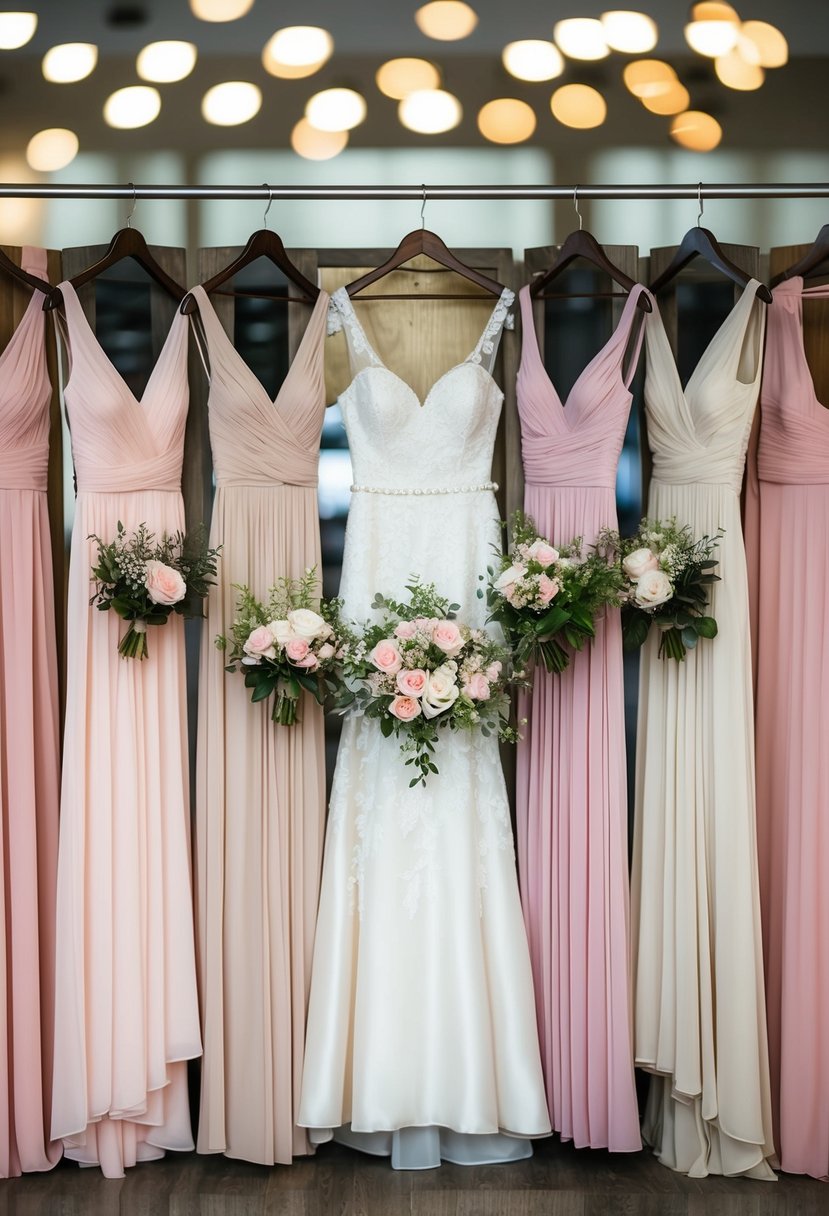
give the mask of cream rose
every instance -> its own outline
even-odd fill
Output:
[[[559,557],[559,551],[554,548],[541,538],[537,538],[529,547],[527,551],[529,556],[541,565],[547,567],[558,561]]]
[[[432,631],[432,642],[450,657],[456,655],[463,648],[464,642],[460,629],[454,621],[443,620],[437,622]]]
[[[370,660],[377,669],[386,674],[394,674],[400,670],[402,662],[396,641],[392,639],[383,639],[375,645],[369,656]]]
[[[465,683],[463,689],[464,694],[471,699],[481,701],[490,699],[490,687],[489,682],[484,674],[479,672],[470,676]]]
[[[320,615],[308,609],[301,608],[288,612],[287,619],[294,633],[310,642],[318,638],[328,638],[332,632],[331,628]]]
[[[263,658],[274,659],[276,652],[273,635],[268,625],[261,625],[252,631],[243,646],[244,653],[253,660],[258,662]]]
[[[655,554],[650,548],[641,548],[634,551],[622,560],[622,567],[626,575],[635,582],[648,572],[659,569],[659,562]]]
[[[317,653],[318,659],[321,661],[327,660],[335,656],[335,648],[331,643],[325,642],[319,649]]]
[[[485,673],[487,680],[491,683],[496,682],[500,677],[502,670],[502,663],[498,660],[494,660],[487,668]]]
[[[296,635],[290,624],[287,620],[282,619],[270,621],[267,626],[271,633],[275,642],[282,647]]]
[[[422,696],[427,684],[427,674],[424,670],[416,668],[414,669],[405,669],[398,671],[396,681],[398,689],[404,696],[418,698]]]
[[[421,714],[421,705],[419,701],[413,697],[400,695],[395,697],[389,706],[388,712],[403,722],[411,721]]]
[[[173,568],[157,560],[150,560],[145,563],[145,586],[149,596],[153,603],[165,606],[172,606],[184,599],[186,595],[186,584],[181,574]]]
[[[494,586],[498,590],[504,591],[519,581],[524,575],[527,568],[519,563],[516,563],[505,569],[495,582]]]
[[[549,578],[546,574],[542,573],[539,578],[538,596],[542,603],[546,605],[557,595],[560,589],[560,584],[558,580]]]
[[[637,580],[634,595],[635,602],[645,608],[655,607],[671,599],[673,592],[673,587],[671,581],[663,571],[657,569],[648,571]]]
[[[421,701],[424,717],[433,718],[449,709],[458,697],[459,693],[455,672],[445,664],[430,674]]]

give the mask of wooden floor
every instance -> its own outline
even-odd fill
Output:
[[[393,1171],[386,1160],[370,1158],[335,1144],[323,1146],[313,1160],[300,1160],[292,1166],[269,1169],[219,1157],[172,1155],[165,1160],[138,1165],[122,1180],[105,1180],[98,1172],[63,1163],[49,1174],[33,1175],[0,1184],[0,1216],[522,1216],[762,1216],[829,1216],[829,1183],[783,1175],[776,1183],[714,1178],[695,1180],[673,1174],[647,1153],[624,1155],[585,1151],[551,1140],[537,1143],[534,1159],[510,1165],[467,1168],[447,1164],[436,1170],[410,1173]]]

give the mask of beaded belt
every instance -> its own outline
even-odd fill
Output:
[[[498,490],[498,484],[491,481],[474,485],[440,488],[415,488],[411,489],[389,488],[360,485],[351,485],[350,490],[354,492],[367,493],[383,495],[406,496],[440,495],[473,493]]]

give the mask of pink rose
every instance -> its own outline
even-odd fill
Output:
[[[440,649],[450,657],[457,654],[463,647],[464,641],[458,626],[454,621],[444,620],[437,622],[432,631],[432,642]]]
[[[153,603],[166,606],[171,606],[186,598],[186,584],[181,574],[171,567],[157,560],[150,560],[145,563],[145,586],[149,596]]]
[[[245,654],[257,661],[263,658],[274,658],[276,653],[273,635],[268,625],[262,625],[252,631],[243,647]]]
[[[334,646],[330,643],[326,642],[319,648],[318,655],[319,660],[323,661],[331,658],[334,656],[335,652]]]
[[[400,639],[407,640],[413,639],[417,631],[416,625],[414,621],[401,621],[394,630],[395,636]]]
[[[543,604],[548,604],[558,593],[560,589],[560,584],[558,580],[549,578],[546,574],[542,573],[539,577],[538,596]]]
[[[369,657],[374,666],[386,674],[394,674],[400,670],[402,662],[396,641],[389,639],[384,639],[376,644]]]
[[[309,653],[310,648],[307,640],[299,637],[293,637],[285,644],[285,653],[289,661],[295,665],[305,665],[303,661],[305,660]]]
[[[317,656],[313,654],[310,650],[303,659],[293,663],[294,666],[308,670],[314,670],[319,666],[319,662]]]
[[[418,698],[422,696],[427,682],[427,673],[421,669],[405,669],[397,672],[397,686],[399,690],[405,697]]]
[[[545,568],[550,566],[559,560],[559,552],[542,538],[538,538],[528,547],[528,556]]]
[[[467,680],[464,685],[463,690],[464,694],[472,699],[481,701],[490,699],[490,685],[486,677],[483,673],[474,673]]]
[[[389,706],[388,712],[403,722],[411,721],[421,714],[421,707],[419,701],[413,697],[400,695],[395,697]]]
[[[640,548],[630,553],[622,562],[622,567],[625,573],[631,581],[635,582],[646,573],[659,568],[658,558],[650,548]]]
[[[485,673],[487,680],[491,683],[496,682],[500,677],[502,670],[502,665],[500,661],[494,660],[487,668]]]

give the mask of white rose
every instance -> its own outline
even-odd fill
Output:
[[[494,585],[496,589],[503,590],[519,581],[524,575],[526,571],[525,565],[515,564],[509,567],[499,576]]]
[[[295,635],[310,642],[318,638],[325,638],[331,635],[331,628],[320,615],[308,609],[297,609],[290,611],[287,615],[288,621]]]
[[[455,673],[448,665],[443,665],[431,673],[428,677],[421,701],[423,715],[427,718],[433,718],[449,709],[460,694]]]
[[[287,620],[282,619],[269,621],[268,625],[275,642],[279,645],[284,648],[288,641],[297,636]]]
[[[659,568],[659,562],[656,556],[650,548],[640,548],[630,553],[622,562],[622,567],[626,575],[635,582],[648,572]]]
[[[673,597],[673,586],[670,579],[663,571],[657,569],[647,571],[637,580],[634,595],[635,602],[643,607],[652,608],[664,603]]]
[[[252,631],[243,646],[243,652],[257,663],[263,658],[274,659],[276,654],[272,633],[267,625],[260,625]]]

